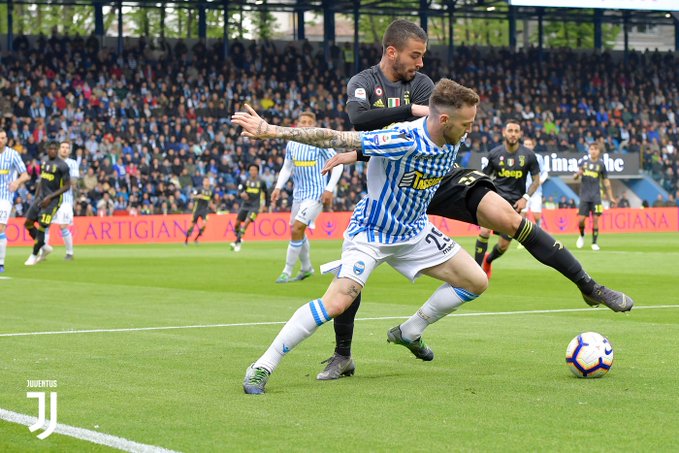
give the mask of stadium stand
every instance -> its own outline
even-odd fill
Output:
[[[350,126],[344,112],[346,73],[341,62],[326,63],[323,53],[308,42],[232,42],[230,59],[221,58],[221,42],[212,44],[133,40],[120,56],[107,47],[100,47],[97,39],[53,35],[36,39],[18,35],[13,50],[3,55],[0,67],[0,113],[12,147],[21,152],[33,180],[17,193],[15,216],[26,212],[40,167],[39,158],[48,140],[71,140],[82,175],[76,215],[180,213],[192,210],[191,191],[200,185],[203,175],[209,176],[216,188],[217,211],[234,212],[238,210],[237,186],[247,176],[246,167],[253,162],[260,166],[263,179],[271,186],[284,160],[284,143],[251,142],[240,137],[228,118],[247,101],[276,124],[292,125],[303,108],[316,111],[320,126],[346,130]],[[672,195],[678,191],[677,163],[679,88],[678,58],[675,53],[631,52],[626,59],[614,54],[556,50],[552,51],[488,49],[458,46],[455,61],[445,66],[434,47],[422,70],[434,80],[446,75],[478,90],[483,99],[477,124],[465,143],[465,150],[487,151],[501,141],[501,126],[508,117],[522,117],[526,134],[537,138],[537,152],[585,151],[589,142],[599,141],[607,152],[638,153],[644,172]],[[350,211],[365,191],[365,166],[361,163],[344,170],[333,209]],[[360,57],[362,68],[379,59],[381,48],[362,45]],[[289,184],[274,211],[288,211],[291,188]]]

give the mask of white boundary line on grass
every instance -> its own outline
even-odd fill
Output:
[[[176,451],[150,445],[138,443],[124,438],[72,426],[58,423],[54,432],[60,434],[96,444],[114,448],[128,452],[151,453],[177,453]],[[29,416],[0,408],[0,420],[27,426],[31,426],[37,422],[37,417]]]
[[[7,333],[0,334],[0,338],[5,337],[14,337],[48,335],[84,334],[87,333],[107,333],[128,332],[197,329],[229,327],[248,327],[272,325],[283,325],[287,321],[271,321],[269,322],[233,323],[175,326],[165,326],[130,328],[94,329],[80,330],[50,331]],[[553,309],[516,311],[463,313],[446,315],[449,317],[464,317],[497,316],[564,313],[585,312],[594,310],[591,308],[579,308],[577,309]],[[363,321],[386,320],[408,319],[410,316],[391,316],[386,317],[356,318],[356,321]],[[678,309],[679,305],[657,305],[653,306],[636,306],[633,310],[664,309]]]

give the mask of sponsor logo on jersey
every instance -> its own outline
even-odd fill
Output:
[[[417,190],[425,190],[437,185],[442,181],[442,177],[429,178],[425,178],[423,173],[418,171],[412,171],[404,175],[399,183],[399,187],[404,188],[411,188]]]
[[[8,169],[0,169],[0,175],[5,175],[9,174],[10,170]]]
[[[357,88],[355,91],[355,97],[363,100],[367,99],[367,94],[365,89],[363,88]]]
[[[55,175],[53,174],[43,172],[40,177],[43,179],[50,181],[52,181],[55,179]]]
[[[375,88],[375,94],[378,96],[382,96],[384,93],[382,87],[379,87],[379,86]]]
[[[598,171],[588,170],[584,170],[583,172],[583,176],[586,176],[594,178],[599,178],[599,173]]]
[[[387,104],[389,108],[398,107],[400,106],[400,102],[401,102],[400,98],[390,98],[392,97],[388,98],[388,102]]]
[[[503,168],[503,169],[498,172],[498,177],[512,178],[521,179],[523,175],[523,171],[521,170],[508,170]]]
[[[295,159],[294,164],[296,167],[312,167],[316,165],[317,163],[317,161],[313,160],[307,161],[296,160]]]
[[[374,104],[373,102],[373,107],[380,108],[384,108],[385,106],[383,101],[381,100],[383,99],[378,99]]]

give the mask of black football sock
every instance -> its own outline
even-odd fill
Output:
[[[540,262],[555,269],[578,286],[581,292],[588,295],[591,294],[596,283],[584,270],[581,265],[562,243],[553,238],[552,236],[525,219],[523,219],[514,237],[517,240]]]
[[[600,229],[596,228],[594,230],[593,228],[592,238],[592,242],[593,244],[597,244],[599,234],[599,230]]]
[[[198,233],[195,239],[196,240],[203,235],[204,231],[205,231],[205,227],[201,227],[198,231]]]
[[[351,357],[351,346],[353,337],[354,325],[354,320],[361,302],[361,294],[359,293],[347,310],[338,316],[334,318],[334,327],[336,339],[336,344],[335,353],[347,357]]]
[[[41,228],[37,230],[37,232],[36,237],[33,248],[33,255],[38,255],[40,249],[44,246],[45,242],[45,233],[44,229]]]
[[[484,237],[479,235],[477,238],[475,248],[475,261],[481,266],[488,247],[489,238]]]
[[[579,224],[579,232],[581,237],[583,237],[585,234],[585,224],[583,223],[581,224]]]
[[[501,250],[500,249],[498,245],[496,244],[493,248],[487,259],[487,262],[490,263],[494,261],[496,259],[502,256],[505,252]]]
[[[37,229],[33,226],[29,227],[28,226],[27,230],[31,238],[34,240],[37,238]]]

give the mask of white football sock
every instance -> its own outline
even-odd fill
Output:
[[[50,227],[47,227],[45,230],[45,245],[49,245],[50,233]]]
[[[292,275],[293,270],[298,259],[303,245],[303,240],[299,241],[295,241],[291,240],[288,247],[287,252],[286,261],[286,265],[283,272],[289,275]]]
[[[302,270],[308,272],[312,270],[313,268],[310,257],[310,243],[307,237],[305,235],[303,242],[300,255],[301,267]]]
[[[261,367],[267,369],[270,373],[274,371],[285,354],[314,333],[318,327],[330,320],[321,299],[316,299],[300,307],[293,315],[281,330],[265,353],[254,364],[255,368]]]
[[[65,246],[67,255],[73,255],[73,237],[69,229],[67,228],[62,228],[61,230],[62,236]]]
[[[476,299],[479,296],[461,288],[456,288],[447,283],[445,283],[436,290],[418,311],[401,325],[402,337],[407,340],[412,341],[420,337],[426,328],[431,324],[457,309],[466,302]]]
[[[0,264],[4,265],[5,255],[6,257],[7,242],[8,244],[7,238],[5,233],[3,232],[4,233],[0,233]]]

